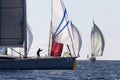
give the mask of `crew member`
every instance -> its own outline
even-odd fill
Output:
[[[40,57],[40,52],[44,50],[39,48],[37,52],[37,57]]]

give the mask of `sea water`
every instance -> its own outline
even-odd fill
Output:
[[[84,61],[77,61],[77,69],[75,70],[0,70],[0,80],[120,80],[120,61],[98,61],[94,62]]]

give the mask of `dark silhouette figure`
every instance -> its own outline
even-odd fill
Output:
[[[70,49],[68,44],[67,43],[67,47],[69,51],[69,55],[72,56]]]
[[[40,52],[44,49],[40,49],[40,47],[37,52],[37,57],[40,57]]]
[[[5,51],[5,55],[9,55],[7,53],[7,48]]]

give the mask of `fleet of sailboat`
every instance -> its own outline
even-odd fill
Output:
[[[0,59],[0,69],[4,70],[9,69],[75,69],[76,65],[76,58],[80,56],[79,55],[82,43],[81,37],[79,31],[75,25],[69,19],[67,13],[67,11],[64,5],[62,0],[51,0],[52,4],[52,16],[50,30],[49,44],[48,53],[48,57],[40,58],[29,58],[28,55],[33,38],[32,33],[30,29],[27,24],[26,17],[26,0],[15,0],[14,2],[7,0],[1,0],[0,11],[0,33],[0,46],[7,48],[9,48],[13,51],[12,53],[14,56],[14,52],[19,54],[23,56],[17,57],[10,56],[8,55],[3,57],[3,55]],[[16,50],[16,46],[17,48],[21,48],[25,51],[23,52],[19,52]]]
[[[32,44],[33,38],[33,34],[32,34],[30,26],[28,26],[26,16],[26,0],[14,0],[14,2],[13,2],[9,0],[1,0],[0,5],[0,51],[0,70],[15,69],[75,69],[76,65],[76,57],[77,59],[80,55],[80,50],[82,45],[82,41],[80,33],[76,26],[73,23],[68,17],[67,10],[62,0],[51,0],[52,10],[51,9],[52,12],[50,24],[49,42],[48,51],[48,56],[43,58],[34,57],[28,57],[28,55],[30,48]],[[97,56],[102,56],[103,54],[105,43],[104,38],[102,33],[95,23],[93,21],[93,27],[91,33],[91,57],[88,59],[91,61],[95,61]],[[10,49],[12,55],[8,55],[7,50]],[[17,52],[20,56],[18,57],[12,56]],[[22,49],[22,51],[21,51],[17,49]]]

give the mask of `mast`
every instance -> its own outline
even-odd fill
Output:
[[[71,51],[68,44],[67,43],[67,47],[69,51],[69,55],[72,56]]]
[[[52,39],[52,20],[50,23],[50,30],[49,35],[49,39],[48,52],[48,56],[50,56],[51,51]]]
[[[26,0],[24,0],[22,1],[23,5],[22,3],[23,7],[22,10],[23,8],[23,18],[24,20],[23,19],[24,29],[24,46],[23,44],[24,50],[24,58],[27,58],[27,28],[26,15]]]

